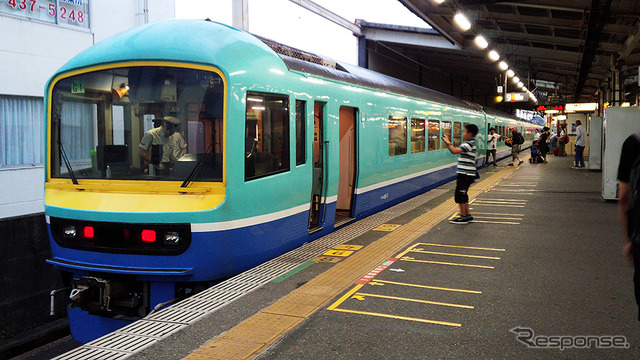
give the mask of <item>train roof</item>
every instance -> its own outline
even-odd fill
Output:
[[[335,61],[331,59],[324,58],[316,54],[293,48],[271,40],[254,35],[261,40],[279,55],[285,63],[289,70],[302,72],[308,74],[356,85],[394,93],[400,95],[408,96],[474,111],[482,111],[482,106],[465,100],[386,75],[361,67]]]
[[[57,74],[100,64],[130,61],[141,61],[168,60],[224,66],[229,73],[241,74],[258,64],[262,67],[288,69],[328,79],[421,99],[472,111],[484,111],[488,114],[516,120],[513,116],[449,95],[353,65],[337,62],[266,39],[259,37],[229,26],[211,21],[175,19],[152,23],[123,32],[100,42],[79,54],[60,68]],[[245,76],[250,76],[248,70]]]
[[[486,114],[491,116],[505,118],[509,120],[515,121],[526,122],[521,119],[518,118],[511,114],[503,112],[499,110],[487,107],[484,107],[483,110],[484,110]]]
[[[363,68],[346,64],[339,64],[345,70],[339,70],[283,55],[280,56],[290,70],[303,72],[309,74],[346,83],[365,87],[426,100],[465,109],[476,111],[481,111],[482,106],[430,89],[426,88],[401,80]]]

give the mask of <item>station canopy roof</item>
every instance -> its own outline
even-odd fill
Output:
[[[473,43],[476,34],[484,35],[501,56],[524,82],[528,79],[535,80],[535,84],[528,84],[530,88],[557,94],[569,101],[591,100],[610,73],[613,64],[618,64],[625,71],[635,74],[640,63],[640,0],[534,0],[512,1],[490,0],[447,0],[439,6],[432,0],[399,0],[409,9],[439,32],[452,46],[443,46],[437,43],[433,48],[413,42],[404,43],[387,41],[388,45],[405,55],[421,58],[426,65],[444,68],[454,68],[475,77],[483,77],[490,83],[499,71],[494,63],[488,61],[486,55],[487,50],[481,51]],[[458,9],[463,10],[473,24],[472,29],[464,32],[454,23],[453,18]],[[416,30],[404,29],[408,34]]]

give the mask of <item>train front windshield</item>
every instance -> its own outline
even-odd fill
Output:
[[[156,66],[136,66],[96,71],[65,78],[57,82],[53,88],[51,108],[51,137],[50,141],[51,173],[52,178],[71,178],[72,174],[78,179],[157,180],[166,181],[222,181],[224,82],[218,73],[202,70]]]

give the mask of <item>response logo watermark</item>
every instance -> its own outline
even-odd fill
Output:
[[[574,348],[579,349],[605,349],[614,348],[625,349],[630,347],[626,337],[621,335],[556,335],[552,336],[540,335],[536,335],[533,329],[521,326],[509,330],[516,335],[516,339],[530,348],[539,349],[557,349],[562,350]]]

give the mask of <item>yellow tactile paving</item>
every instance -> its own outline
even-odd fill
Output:
[[[333,298],[346,289],[374,267],[385,261],[439,222],[447,218],[457,208],[451,198],[422,215],[347,258],[325,272],[276,302],[200,348],[185,358],[189,360],[212,359],[249,359],[260,352]],[[503,178],[512,172],[517,168],[505,168],[484,179],[470,189],[468,194],[473,198],[488,190]],[[304,298],[304,309],[295,309],[300,307]],[[450,324],[456,327],[460,324]]]
[[[318,302],[322,302],[326,296],[304,293],[300,292],[291,294],[290,303],[277,302],[261,311],[261,312],[292,316],[306,317],[312,314],[316,309]],[[289,306],[291,302],[294,306]]]

